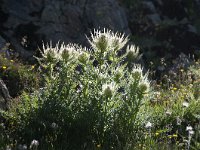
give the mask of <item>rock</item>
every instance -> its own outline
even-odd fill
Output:
[[[150,14],[151,13],[156,13],[156,8],[153,2],[151,1],[143,1],[142,4],[143,4],[143,8],[146,12]]]
[[[7,110],[8,108],[8,107],[11,97],[7,88],[4,82],[2,82],[4,81],[0,79],[0,110]]]
[[[189,24],[188,27],[188,31],[195,34],[198,34],[196,27],[192,26],[194,25]]]
[[[91,0],[86,8],[87,20],[91,27],[89,28],[94,28],[105,27],[113,30],[117,30],[121,32],[124,32],[129,33],[127,19],[126,21],[126,16],[125,14],[115,1],[116,0],[108,0],[104,1],[100,0],[93,1]]]
[[[155,13],[157,14],[153,14],[147,15],[147,17],[151,23],[153,23],[155,25],[159,25],[161,22],[162,21],[159,14]]]
[[[130,31],[128,27],[128,23],[123,9],[119,5],[117,0],[62,0],[36,0],[38,1],[32,0],[28,1],[24,0],[1,0],[0,11],[6,19],[2,20],[1,24],[0,33],[3,33],[3,35],[20,54],[24,58],[28,59],[33,55],[35,50],[42,44],[42,41],[47,42],[52,41],[52,43],[56,43],[59,41],[63,41],[66,43],[71,42],[75,42],[80,44],[87,45],[87,40],[84,35],[87,34],[94,28],[103,28],[105,27],[117,31],[124,32],[130,35]],[[26,37],[27,43],[23,44],[23,38]]]

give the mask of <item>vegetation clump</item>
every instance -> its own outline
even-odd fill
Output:
[[[199,79],[195,82],[189,80],[187,76],[181,76],[184,71],[180,71],[180,77],[187,77],[180,79],[190,84],[176,84],[176,82],[170,83],[152,84],[148,78],[149,72],[145,73],[143,67],[139,64],[135,63],[141,56],[137,47],[133,45],[127,45],[128,37],[122,34],[117,33],[104,29],[103,31],[95,30],[88,39],[92,48],[88,49],[76,44],[58,44],[54,47],[51,43],[43,46],[41,58],[36,57],[40,65],[40,74],[43,75],[43,87],[30,93],[25,92],[21,95],[19,103],[16,105],[12,104],[8,112],[2,111],[0,113],[5,121],[1,123],[0,130],[3,133],[0,136],[0,143],[3,149],[7,148],[53,149],[67,149],[72,150],[85,149],[92,150],[98,149],[107,150],[114,149],[118,150],[147,149],[175,149],[184,148],[188,149],[199,148],[199,131],[199,94],[197,88],[200,84]],[[188,71],[198,79],[198,65],[194,65]],[[125,49],[124,53],[120,52]]]

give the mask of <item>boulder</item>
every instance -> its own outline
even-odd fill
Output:
[[[7,110],[9,106],[9,104],[11,97],[7,88],[4,82],[2,82],[4,81],[0,79],[0,110]]]
[[[23,0],[1,0],[0,11],[3,19],[1,19],[1,25],[0,32],[4,38],[8,40],[15,49],[20,53],[23,58],[29,58],[33,55],[35,51],[42,43],[42,41],[47,42],[52,41],[52,43],[56,43],[59,41],[67,43],[70,42],[75,42],[80,44],[87,45],[87,40],[84,35],[89,33],[94,28],[103,28],[105,27],[117,31],[124,32],[130,34],[127,21],[126,16],[123,9],[119,5],[117,0],[61,0],[29,0],[31,1]],[[24,39],[26,39],[26,43],[24,43]]]

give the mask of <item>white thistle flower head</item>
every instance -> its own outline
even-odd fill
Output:
[[[75,44],[69,43],[71,44],[64,45],[64,43],[62,44],[61,45],[59,49],[59,53],[60,57],[63,61],[68,61],[69,59],[76,58],[79,56],[79,53],[77,52],[81,47]]]
[[[150,87],[150,83],[147,77],[147,74],[144,74],[146,75],[141,78],[140,79],[139,84],[139,88],[142,93],[146,93],[149,92]]]
[[[146,129],[150,129],[152,127],[152,123],[151,122],[147,122],[147,124],[145,126]]]
[[[92,34],[91,32],[91,39],[92,40],[88,39],[90,44],[91,44],[92,47],[96,50],[101,50],[99,51],[104,52],[110,50],[117,51],[124,47],[128,41],[128,37],[124,37],[126,36],[123,34],[118,33],[114,33],[110,30],[104,28],[103,31],[99,30],[94,30]]]
[[[88,61],[90,57],[90,52],[91,50],[86,48],[86,47],[83,48],[79,46],[79,48],[77,50],[78,54],[79,52],[78,59],[82,64],[86,64],[87,60]]]
[[[30,145],[30,149],[33,148],[37,148],[39,146],[39,142],[37,140],[33,140]]]
[[[185,101],[184,101],[182,105],[184,106],[182,107],[189,107],[189,103]]]
[[[137,64],[135,65],[134,65],[131,73],[132,73],[133,78],[138,79],[140,79],[143,75],[143,67],[142,69],[141,65]]]
[[[59,50],[56,45],[56,47],[54,47],[52,46],[52,42],[51,41],[49,45],[47,42],[46,48],[43,42],[43,51],[40,50],[42,55],[44,59],[46,59],[47,62],[52,62],[53,63],[59,60],[60,55],[59,54]]]
[[[138,57],[139,59],[139,48],[134,45],[130,45],[132,46],[128,45],[126,49],[126,54],[128,61],[132,61],[131,62],[137,59]]]
[[[107,83],[102,85],[102,94],[105,95],[105,96],[110,98],[110,96],[111,98],[116,89],[116,84],[113,82],[112,82],[108,84]]]

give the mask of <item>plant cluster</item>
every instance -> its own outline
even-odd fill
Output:
[[[21,94],[20,100],[17,104],[13,103],[7,112],[0,111],[1,116],[4,120],[0,126],[0,143],[3,149],[7,148],[30,149],[62,149],[77,150],[81,149],[90,150],[108,150],[112,149],[117,150],[128,150],[139,149],[143,150],[154,149],[188,149],[200,149],[200,112],[200,93],[199,89],[200,85],[200,81],[199,70],[200,66],[198,61],[187,69],[179,67],[177,72],[162,75],[160,81],[154,84],[148,80],[148,76],[151,72],[144,72],[143,68],[140,64],[136,64],[140,58],[139,49],[134,45],[127,45],[128,38],[122,34],[118,33],[114,33],[105,29],[101,31],[95,29],[88,40],[92,48],[88,49],[76,44],[62,44],[58,43],[55,47],[50,44],[44,45],[41,51],[41,58],[36,57],[40,65],[39,69],[42,76],[42,87],[34,92]]]
[[[18,96],[24,91],[29,91],[29,92],[33,91],[33,89],[39,88],[39,84],[40,80],[39,73],[35,71],[35,66],[33,65],[26,65],[22,63],[17,59],[11,56],[7,56],[6,52],[7,54],[6,48],[3,48],[1,52],[0,59],[0,78],[4,81],[8,88],[11,96],[14,97]]]
[[[42,58],[37,58],[40,64],[42,72],[45,82],[45,86],[38,91],[30,95],[24,94],[18,107],[11,109],[7,115],[9,124],[13,124],[9,130],[16,145],[23,144],[29,144],[33,139],[37,139],[41,144],[40,148],[55,149],[121,149],[131,143],[137,124],[136,118],[141,106],[145,103],[146,96],[150,90],[150,84],[147,78],[148,74],[143,74],[143,68],[138,64],[133,63],[139,56],[139,49],[133,45],[128,45],[124,54],[119,55],[120,52],[128,42],[128,38],[121,34],[112,32],[105,29],[103,31],[95,30],[88,39],[92,49],[87,49],[75,44],[58,44],[54,47],[50,44],[43,47],[42,54]]]

